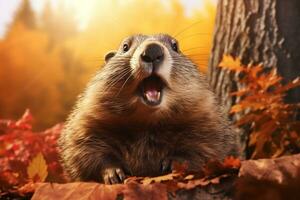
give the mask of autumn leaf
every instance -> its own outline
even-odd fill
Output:
[[[191,180],[195,178],[195,176],[191,174],[189,175],[188,175],[183,179],[186,180]]]
[[[298,135],[294,138],[291,137],[291,132],[299,132],[300,122],[299,120],[293,120],[295,114],[300,107],[298,103],[288,104],[283,100],[289,90],[300,86],[300,77],[297,78],[290,82],[283,84],[283,78],[279,76],[275,67],[271,68],[264,68],[262,64],[252,65],[254,64],[242,65],[240,60],[224,54],[222,61],[219,65],[223,69],[235,72],[243,71],[242,75],[237,77],[237,90],[230,93],[230,95],[236,97],[237,101],[230,109],[230,114],[238,114],[239,116],[236,125],[241,128],[246,128],[249,139],[248,142],[248,147],[252,147],[249,151],[249,157],[252,158],[277,157],[281,155],[297,152],[300,146],[300,142],[295,142],[300,140]]]
[[[180,174],[178,173],[170,173],[172,174],[162,175],[164,176],[152,177],[147,177],[142,180],[141,183],[147,185],[147,184],[156,183],[160,183],[162,182],[174,180],[175,178],[180,176]]]
[[[38,186],[37,184],[32,182],[28,182],[28,183],[19,188],[18,187],[18,191],[19,193],[24,195],[28,193],[33,193],[37,187]]]
[[[180,189],[185,189],[189,190],[194,188],[198,186],[199,186],[203,187],[208,185],[210,184],[210,180],[203,178],[201,179],[191,180],[186,183],[179,182],[178,184],[177,184]]]
[[[258,78],[260,73],[263,71],[262,65],[257,65],[253,66],[249,65],[247,69],[248,69],[247,71],[247,75],[253,78]]]
[[[243,109],[242,105],[241,104],[237,104],[233,106],[232,105],[230,112],[231,113],[237,113],[242,111]]]
[[[248,93],[250,92],[246,89],[243,89],[235,92],[231,92],[230,95],[233,96],[242,96],[247,94]]]
[[[287,84],[281,87],[279,87],[276,91],[276,93],[280,93],[285,92],[293,88],[298,87],[300,86],[300,77],[299,77],[295,79],[291,82],[290,82]]]
[[[16,127],[26,130],[31,130],[32,128],[31,124],[33,120],[33,118],[29,109],[26,109],[26,110],[22,117],[15,123]]]
[[[38,153],[36,157],[34,157],[32,161],[29,164],[28,169],[27,167],[27,172],[29,179],[33,180],[35,182],[44,182],[48,175],[47,165],[45,160],[42,154],[40,153]]]
[[[241,167],[241,163],[240,159],[236,158],[232,156],[228,156],[230,157],[226,157],[224,160],[223,165],[225,168],[232,168],[239,169]]]
[[[232,71],[239,72],[243,71],[245,69],[242,66],[241,62],[239,58],[234,59],[232,56],[228,55],[224,55],[220,63],[219,62],[219,67],[222,67]]]

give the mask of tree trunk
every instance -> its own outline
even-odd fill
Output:
[[[219,68],[218,65],[221,60],[223,55],[229,55],[240,58],[243,64],[247,64],[251,62],[255,64],[262,63],[264,67],[268,68],[272,67],[276,67],[280,75],[283,76],[285,82],[293,80],[300,75],[300,0],[219,0],[218,4],[212,51],[209,63],[208,78],[211,85],[225,107],[226,111],[229,111],[230,107],[235,104],[237,100],[233,97],[229,96],[230,92],[238,90],[240,86],[237,84],[235,75]],[[300,102],[300,87],[291,91],[286,98],[287,102]],[[234,116],[232,120],[236,120],[239,116]]]

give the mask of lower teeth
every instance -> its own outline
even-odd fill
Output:
[[[147,91],[145,94],[145,96],[147,100],[148,101],[152,103],[155,103],[159,101],[160,99],[160,91],[152,90],[154,91]]]

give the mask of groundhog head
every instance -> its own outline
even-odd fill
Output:
[[[145,113],[147,116],[156,115],[155,120],[160,118],[156,116],[165,116],[184,112],[186,107],[193,106],[200,101],[199,95],[195,95],[196,90],[200,91],[205,84],[199,84],[202,79],[195,64],[183,54],[180,50],[178,42],[175,38],[165,34],[159,34],[150,36],[144,35],[136,35],[126,38],[121,44],[118,50],[114,52],[109,52],[105,57],[106,64],[102,69],[108,79],[105,89],[110,94],[106,101],[111,101],[110,110],[117,113],[128,112],[128,114],[137,114],[142,119]],[[106,102],[108,106],[110,103]]]

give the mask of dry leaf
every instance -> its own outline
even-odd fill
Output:
[[[25,194],[29,193],[33,193],[37,187],[38,186],[37,184],[32,182],[28,182],[28,183],[19,188],[18,187],[18,191],[19,193],[24,195]]]
[[[232,157],[234,156],[228,156],[230,157],[226,157],[224,160],[223,165],[225,168],[232,168],[239,169],[241,167],[241,163],[240,159],[236,158]]]
[[[35,156],[31,162],[30,162],[28,167],[27,168],[27,172],[29,179],[33,180],[35,182],[44,182],[47,177],[48,173],[47,166],[46,162],[42,154],[40,153],[38,153],[36,157]]]
[[[183,179],[186,180],[191,180],[195,178],[195,176],[193,175],[188,175]]]
[[[234,59],[232,56],[228,55],[224,55],[221,62],[220,61],[219,67],[222,67],[232,71],[239,72],[243,71],[245,69],[242,66],[241,62],[239,58]]]
[[[162,175],[164,176],[152,177],[148,177],[144,178],[141,182],[143,184],[147,184],[145,185],[149,184],[154,183],[159,183],[172,180],[177,177],[181,175],[178,173],[170,173],[172,174]]]
[[[237,113],[242,111],[243,109],[242,105],[238,104],[237,104],[233,106],[232,105],[230,112],[231,113]]]

